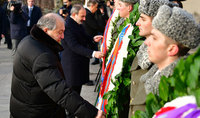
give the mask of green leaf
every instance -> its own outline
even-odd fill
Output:
[[[140,46],[143,42],[144,41],[140,40],[136,42],[133,46]]]
[[[198,107],[200,107],[200,88],[195,91],[195,96]]]
[[[169,100],[168,99],[169,89],[168,90],[169,86],[166,80],[168,79],[164,76],[162,77],[161,78],[159,88],[159,96],[165,101]]]
[[[194,64],[191,64],[190,69],[190,74],[189,72],[187,82],[188,86],[192,89],[195,89],[198,83],[199,72],[200,68],[200,57],[198,57],[194,60]]]
[[[107,99],[111,96],[112,92],[113,91],[109,91],[103,95],[103,99]]]
[[[134,39],[133,35],[129,35],[128,38],[132,40]]]
[[[133,118],[148,118],[148,115],[143,111],[141,111],[137,110],[136,112],[135,110],[134,116],[130,117]]]
[[[153,115],[152,107],[155,103],[156,99],[156,97],[151,93],[147,95],[146,100],[146,108],[147,112],[151,115]]]
[[[129,78],[124,78],[123,82],[125,86],[129,86],[131,83],[131,79]]]

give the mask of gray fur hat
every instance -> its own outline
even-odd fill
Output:
[[[182,44],[187,47],[191,49],[197,47],[200,41],[200,25],[196,23],[194,18],[191,14],[180,8],[176,7],[170,8],[169,6],[165,5],[164,5],[160,7],[157,14],[154,18],[152,22],[153,27],[158,30],[164,34],[177,42]]]
[[[119,0],[123,2],[135,4],[136,3],[140,1],[138,0]]]
[[[164,5],[164,4],[172,6],[176,5],[171,2],[168,1],[170,0],[140,0],[139,11],[139,12],[148,15],[146,16],[151,16],[152,17],[156,16],[158,10],[160,6]]]

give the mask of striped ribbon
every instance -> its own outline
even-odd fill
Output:
[[[107,35],[108,37],[108,32],[111,27],[110,26],[111,24],[110,23],[112,22],[114,14],[115,14],[116,10],[114,9],[110,17],[107,22],[104,33],[103,38],[103,40],[101,46],[101,53],[102,51],[105,55],[107,51],[107,45],[108,47],[107,42],[108,40],[112,40],[110,39],[106,39],[108,38]],[[106,60],[105,62],[106,57],[103,57],[102,63],[103,61],[102,66],[102,73],[105,71],[103,71],[105,68]]]
[[[100,98],[102,98],[104,94],[108,91],[110,84],[111,80],[111,76],[113,71],[115,67],[116,61],[118,57],[119,51],[120,50],[122,45],[123,45],[123,38],[125,34],[126,34],[128,29],[129,29],[130,25],[127,26],[123,29],[119,35],[114,47],[114,49],[106,65],[106,66],[102,71],[101,81],[101,85],[99,95]],[[101,107],[100,109],[104,111],[105,112],[106,112],[105,105],[107,104],[107,100],[102,100],[102,102],[98,101],[100,100],[98,98],[97,105],[98,107],[98,104],[102,104],[100,105]]]

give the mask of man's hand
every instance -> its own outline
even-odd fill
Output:
[[[93,36],[95,37],[93,38],[95,42],[99,42],[103,37],[102,35],[95,35],[97,36]]]
[[[59,11],[60,16],[61,15],[63,14],[63,10],[61,8]]]
[[[101,110],[99,110],[97,115],[96,118],[106,118],[106,117],[105,113]]]
[[[13,6],[11,6],[10,9],[10,11],[14,11],[15,7]]]
[[[98,58],[102,58],[106,55],[100,51],[95,51],[94,56],[94,57]]]

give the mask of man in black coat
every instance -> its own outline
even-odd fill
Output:
[[[8,3],[12,0],[7,0],[9,1],[5,1],[2,8],[3,8],[4,12],[3,23],[3,31],[2,32],[4,36],[5,40],[4,44],[5,43],[7,43],[7,47],[8,49],[12,49],[12,44],[10,34],[10,23],[8,17],[8,13],[7,15],[8,12],[7,7]]]
[[[95,17],[95,12],[97,11],[98,7],[98,2],[95,0],[90,0],[87,2],[86,15],[86,19],[87,20],[83,21],[83,25],[85,29],[87,34],[93,37],[94,36],[100,33],[103,34],[103,33],[105,26],[101,25],[100,24]],[[97,64],[99,63],[99,59],[95,58],[95,61],[91,64]],[[95,46],[95,50],[98,50],[98,43],[96,43]]]
[[[96,18],[95,20],[95,13],[98,9],[98,2],[95,0],[90,0],[87,2],[86,15],[86,19],[83,23],[84,29],[85,27],[86,33],[87,33],[91,36],[94,36],[98,34],[99,33],[103,33],[105,26],[101,25],[100,26],[98,22]]]
[[[36,24],[38,20],[39,20],[42,15],[41,9],[38,7],[34,5],[34,0],[27,0],[27,5],[23,6],[22,9],[25,13],[29,15],[29,20],[27,22],[27,31],[29,35],[30,33],[30,31],[34,24]]]
[[[27,14],[21,10],[21,4],[20,2],[16,5],[11,5],[10,8],[10,12],[8,16],[10,23],[10,31],[12,42],[12,51],[13,51],[12,55],[14,55],[16,50],[17,50],[18,45],[22,39],[26,36],[27,36],[27,33],[26,24],[29,18]]]
[[[13,75],[12,80],[11,91],[10,108],[11,118],[20,118],[24,117],[29,118],[66,118],[65,108],[66,109],[80,118],[93,118],[97,116],[96,118],[104,118],[102,111],[99,111],[93,106],[82,98],[75,92],[66,86],[66,82],[59,58],[59,51],[63,50],[62,46],[58,42],[64,38],[64,29],[65,31],[64,20],[60,16],[54,13],[49,13],[41,18],[35,26],[34,25],[31,31],[31,34],[23,39],[19,45],[18,49],[15,54],[13,66]]]
[[[86,12],[82,5],[74,5],[72,8],[71,12],[71,16],[67,18],[66,22],[65,35],[64,40],[61,41],[62,46],[64,47],[64,51],[62,53],[61,59],[61,63],[63,68],[67,83],[68,86],[77,91],[78,94],[80,94],[83,83],[84,84],[89,81],[89,61],[91,57],[101,58],[105,55],[102,52],[93,50],[94,44],[93,38],[88,35],[86,34],[84,29],[81,23],[85,20]],[[97,42],[103,37],[98,35],[94,37],[94,40]]]

